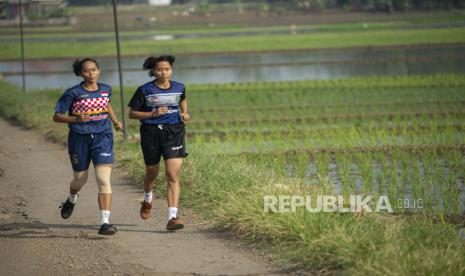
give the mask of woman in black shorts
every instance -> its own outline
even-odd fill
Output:
[[[166,55],[157,57],[148,57],[143,64],[143,70],[149,70],[149,75],[156,79],[139,87],[134,94],[129,103],[129,119],[139,119],[141,123],[140,130],[141,146],[146,168],[146,174],[144,180],[144,199],[140,211],[141,219],[151,219],[152,197],[152,192],[155,180],[159,173],[159,163],[162,155],[164,159],[167,181],[168,221],[166,230],[181,230],[184,226],[177,214],[180,194],[179,173],[183,162],[183,158],[187,156],[184,139],[185,135],[184,121],[189,121],[188,107],[185,95],[185,89],[184,84],[171,80],[173,64],[175,60],[173,56]]]

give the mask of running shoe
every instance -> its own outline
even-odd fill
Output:
[[[69,198],[58,208],[61,208],[61,216],[63,219],[67,219],[72,215],[75,205],[76,204],[70,203]]]
[[[151,218],[152,216],[151,211],[152,207],[152,203],[147,202],[143,201],[145,202],[142,202],[140,212],[140,217],[145,220]]]
[[[98,232],[98,234],[103,235],[114,235],[117,231],[117,227],[111,224],[105,223],[103,224],[102,224]]]
[[[184,226],[182,222],[179,218],[180,217],[174,217],[169,220],[166,227],[166,230],[170,230],[171,231],[175,230],[179,230],[183,228],[184,228]]]

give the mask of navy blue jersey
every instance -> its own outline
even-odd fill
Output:
[[[142,124],[146,125],[167,124],[173,124],[180,123],[181,119],[179,109],[179,103],[185,99],[185,88],[183,84],[175,81],[170,81],[170,88],[164,89],[159,87],[152,81],[139,87],[131,99],[128,105],[133,111],[152,112],[156,111],[158,107],[167,107],[168,111],[164,115],[140,120]]]
[[[56,113],[68,113],[68,115],[73,115],[78,116],[81,114],[85,114],[90,115],[91,120],[87,122],[73,123],[68,124],[71,131],[81,134],[86,134],[101,133],[107,131],[112,131],[111,124],[108,114],[108,105],[110,101],[111,93],[111,87],[105,84],[98,83],[98,90],[94,91],[88,91],[82,87],[83,81],[81,83],[66,90],[57,103],[55,109]]]

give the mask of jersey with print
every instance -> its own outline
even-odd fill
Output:
[[[99,133],[107,131],[111,131],[111,123],[108,114],[108,105],[110,101],[111,93],[111,87],[105,84],[98,83],[98,90],[94,91],[88,91],[82,87],[83,82],[66,90],[62,96],[61,96],[56,105],[55,111],[59,113],[68,113],[68,115],[73,115],[77,116],[81,114],[85,114],[90,115],[90,121],[77,123],[70,123],[68,124],[71,131],[82,134],[86,134]]]
[[[152,81],[139,87],[131,99],[128,105],[131,109],[136,111],[151,112],[156,111],[158,107],[168,107],[168,112],[163,115],[140,120],[142,124],[148,125],[163,124],[173,124],[180,123],[181,119],[179,111],[179,103],[185,99],[185,88],[183,84],[175,81],[170,81],[170,88],[164,89],[159,87]]]

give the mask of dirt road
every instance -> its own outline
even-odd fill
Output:
[[[97,235],[99,216],[97,201],[97,189],[92,168],[87,185],[82,190],[73,216],[67,220],[61,219],[58,206],[67,196],[69,183],[72,174],[65,147],[48,142],[36,133],[18,128],[0,118],[0,275],[9,275],[95,275],[208,274],[279,274],[278,269],[267,263],[262,255],[241,247],[234,241],[216,233],[207,232],[198,227],[185,216],[186,228],[178,232],[168,232],[164,229],[166,221],[166,203],[164,199],[157,199],[154,204],[155,219],[144,221],[139,218],[139,205],[137,201],[141,196],[142,188],[131,185],[118,174],[116,169],[112,176],[113,206],[111,222],[117,225],[119,231],[115,236],[105,237]]]

